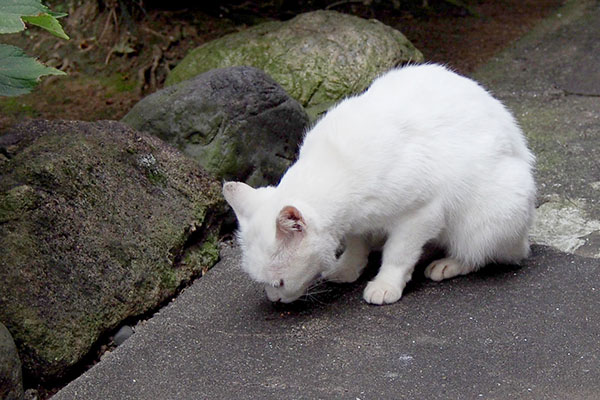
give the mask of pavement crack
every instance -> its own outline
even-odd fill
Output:
[[[574,96],[585,97],[596,98],[600,98],[600,94],[590,93],[577,92],[565,90],[563,89],[564,94],[567,96]]]

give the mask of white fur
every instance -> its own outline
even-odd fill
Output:
[[[370,246],[366,238],[375,235],[385,237],[382,264],[378,274],[365,288],[364,299],[373,304],[393,303],[399,299],[426,242],[435,241],[446,249],[447,258],[433,262],[424,272],[430,279],[439,280],[470,272],[490,262],[516,262],[529,255],[527,236],[534,212],[535,186],[532,171],[534,159],[516,122],[503,105],[473,81],[437,65],[420,65],[394,70],[378,78],[364,94],[344,100],[328,112],[306,136],[297,161],[286,173],[277,187],[253,189],[242,183],[227,182],[223,194],[238,216],[244,269],[256,280],[265,284],[268,298],[273,301],[291,302],[303,294],[317,277],[346,282],[356,280],[366,264]],[[346,244],[346,251],[336,260],[335,253],[341,242]]]

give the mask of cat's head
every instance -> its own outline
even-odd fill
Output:
[[[334,262],[336,245],[334,241],[319,228],[318,222],[308,207],[298,204],[288,204],[279,197],[275,187],[267,187],[254,189],[244,183],[236,182],[226,182],[223,187],[224,197],[234,210],[239,223],[238,239],[242,248],[242,268],[256,281],[264,284],[267,296],[272,301],[291,302],[302,296],[313,282]]]

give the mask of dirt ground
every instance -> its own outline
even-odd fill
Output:
[[[57,39],[36,28],[28,29],[25,33],[2,36],[3,41],[18,45],[48,64],[66,71],[69,75],[62,77],[46,77],[32,94],[13,98],[0,98],[0,131],[25,118],[65,119],[78,120],[120,119],[140,98],[162,87],[166,75],[189,50],[205,42],[263,21],[274,19],[288,19],[301,12],[325,7],[367,18],[375,18],[401,31],[424,53],[426,60],[447,64],[466,75],[525,33],[542,18],[561,6],[564,0],[469,0],[470,8],[449,6],[450,2],[438,0],[403,2],[398,1],[356,0],[335,1],[327,0],[308,0],[295,2],[293,6],[285,2],[222,1],[215,5],[191,9],[178,6],[176,0],[173,9],[167,10],[145,8],[120,10],[117,1],[113,8],[100,9],[95,2],[68,2],[55,0],[47,2],[52,9],[70,13],[62,22],[71,39],[67,41]]]

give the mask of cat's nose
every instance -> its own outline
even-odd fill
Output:
[[[265,286],[265,293],[268,299],[272,302],[281,302],[282,298],[282,295],[278,287],[279,282],[274,282]]]

